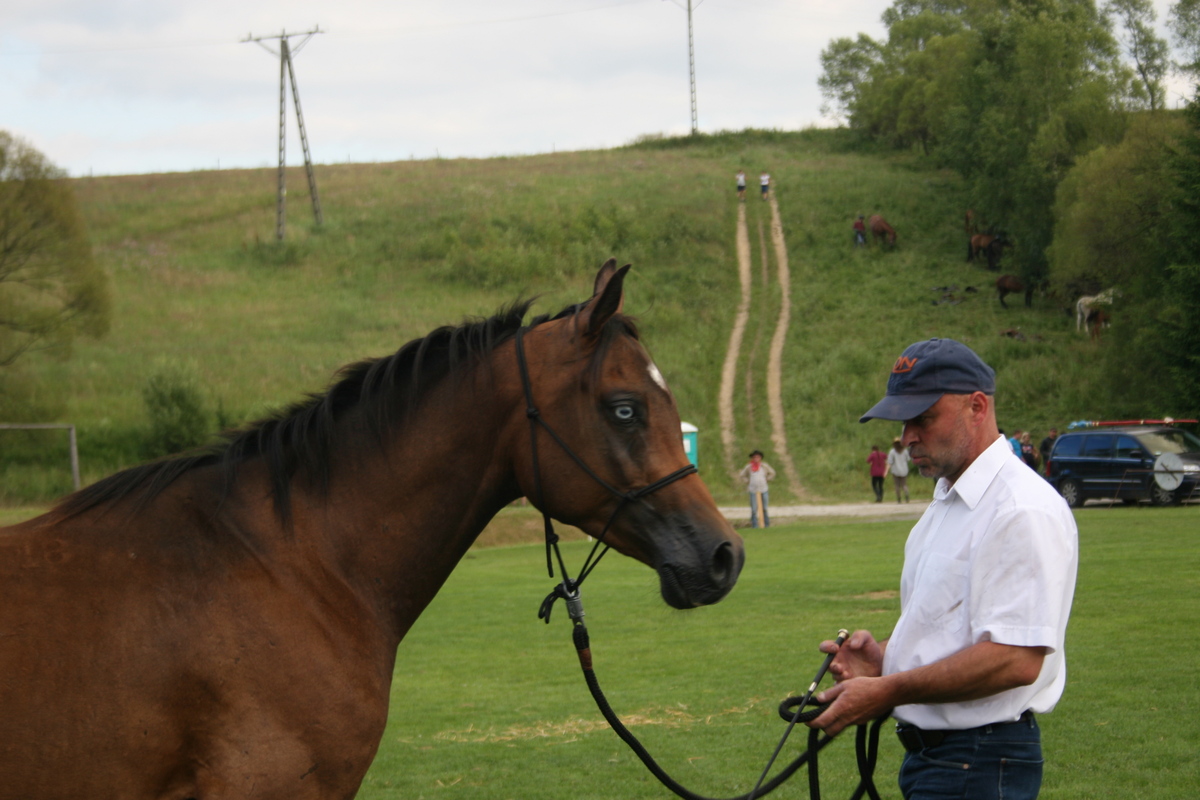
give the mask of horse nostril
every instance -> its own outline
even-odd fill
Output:
[[[710,569],[712,578],[716,585],[725,586],[732,582],[736,577],[738,571],[732,545],[728,542],[724,542],[714,551]]]

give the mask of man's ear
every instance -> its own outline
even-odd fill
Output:
[[[628,264],[618,269],[615,259],[609,259],[600,269],[596,277],[594,294],[580,313],[579,323],[586,336],[594,336],[603,328],[604,324],[623,308],[623,281],[631,265]]]

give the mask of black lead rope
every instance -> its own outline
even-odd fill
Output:
[[[762,782],[796,722],[808,722],[820,715],[827,706],[811,700],[812,693],[828,665],[829,658],[804,697],[789,697],[779,706],[779,714],[789,725],[754,790],[728,800],[757,800],[771,793],[807,764],[811,800],[820,800],[818,755],[835,737],[823,734],[817,729],[809,729],[807,750],[797,757],[769,781]],[[642,744],[621,721],[608,702],[595,675],[587,630],[582,620],[582,605],[577,596],[567,607],[572,610],[573,638],[585,680],[599,710],[612,728],[657,779],[667,788],[685,800],[716,800],[693,792],[674,780],[654,759]],[[887,716],[858,726],[856,733],[856,758],[861,780],[849,800],[860,800],[866,795],[872,800],[881,800],[873,779],[877,759],[880,730]],[[813,706],[812,710],[804,711],[805,706]]]
[[[624,725],[609,704],[595,675],[579,588],[584,579],[592,572],[610,548],[603,540],[617,516],[627,505],[698,471],[694,465],[689,464],[642,488],[628,492],[619,491],[593,471],[567,444],[542,417],[535,404],[522,338],[527,329],[523,327],[516,332],[515,347],[530,423],[532,466],[537,506],[542,509],[548,574],[553,579],[556,559],[562,580],[542,602],[537,616],[548,624],[554,603],[560,598],[565,601],[573,626],[573,638],[585,679],[599,710],[613,729],[663,785],[685,800],[713,800],[686,789],[663,770],[640,742]],[[539,425],[585,473],[619,500],[593,545],[577,578],[570,579],[558,545],[559,539],[546,506],[540,471],[537,434]],[[811,701],[812,695],[832,660],[832,655],[825,661],[805,696],[788,698],[780,705],[779,713],[789,725],[754,789],[729,800],[756,800],[775,790],[807,762],[811,800],[820,800],[817,754],[835,738],[813,729],[809,732],[808,749],[767,782],[763,782],[795,724],[813,720],[827,707]],[[865,793],[873,800],[880,800],[872,778],[877,758],[879,733],[884,717],[868,725],[858,725],[856,751],[861,780],[850,800],[860,800]],[[803,710],[808,705],[817,706],[812,711]]]

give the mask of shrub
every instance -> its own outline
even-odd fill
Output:
[[[200,445],[210,433],[210,416],[206,409],[194,370],[178,365],[168,365],[159,368],[147,381],[143,389],[143,396],[151,424],[146,444],[148,457],[156,457],[175,453]]]

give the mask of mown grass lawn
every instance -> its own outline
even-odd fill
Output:
[[[597,672],[613,706],[664,765],[694,791],[717,797],[748,791],[783,729],[774,710],[779,699],[803,689],[821,661],[815,645],[841,627],[866,627],[884,636],[898,616],[897,584],[908,523],[823,521],[790,524],[747,535],[747,565],[736,590],[719,605],[688,612],[671,611],[659,599],[654,574],[639,564],[612,554],[583,588]],[[547,627],[536,620],[537,605],[550,587],[539,546],[472,550],[400,648],[388,730],[360,798],[645,798],[669,796],[603,724],[579,673],[563,608]],[[1196,659],[1200,605],[1200,508],[1145,508],[1088,508],[1080,511],[1081,569],[1068,642],[1069,686],[1056,711],[1042,718],[1047,764],[1043,798],[1193,798],[1200,783],[1200,684]],[[852,742],[847,738],[823,754],[824,797],[848,797],[853,788]],[[902,752],[890,732],[883,740],[878,782],[886,797],[899,797],[893,780]],[[780,798],[808,797],[801,777],[775,793]],[[571,543],[565,553],[575,566],[583,559],[583,543]],[[803,731],[784,753],[803,746]]]

